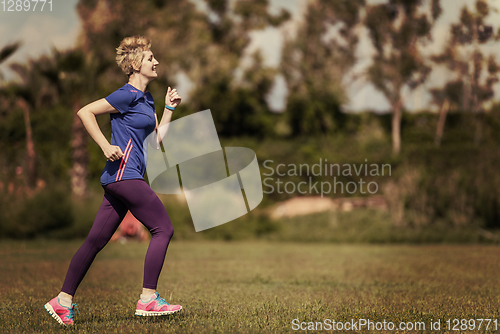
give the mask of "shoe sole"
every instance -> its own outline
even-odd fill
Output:
[[[45,310],[60,324],[64,326],[66,326],[62,320],[57,314],[53,308],[49,303],[48,303],[44,305]]]
[[[181,308],[177,310],[171,311],[158,312],[152,311],[136,310],[135,315],[138,316],[160,316],[169,315],[178,312],[182,310],[182,305]]]

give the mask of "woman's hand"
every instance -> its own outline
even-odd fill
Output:
[[[165,104],[170,107],[174,108],[178,106],[181,102],[181,98],[177,92],[177,90],[175,89],[171,89],[169,86],[167,92],[165,99]]]
[[[120,159],[123,155],[123,153],[120,147],[118,146],[112,145],[110,145],[103,148],[103,152],[107,159],[112,162]]]

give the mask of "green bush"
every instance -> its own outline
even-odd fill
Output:
[[[500,157],[497,151],[486,147],[478,147],[470,144],[466,146],[450,146],[444,149],[413,147],[409,148],[405,162],[397,171],[397,175],[385,185],[384,193],[390,204],[394,226],[427,226],[445,225],[451,228],[468,226],[495,229],[500,228],[500,192],[496,186],[500,181],[500,176],[495,169]]]
[[[28,198],[20,199],[16,201],[11,200],[10,212],[4,215],[0,224],[1,235],[12,238],[33,238],[39,236],[49,235],[55,231],[71,227],[74,223],[74,219],[70,197],[66,191],[58,188],[50,188],[42,190],[32,197]]]

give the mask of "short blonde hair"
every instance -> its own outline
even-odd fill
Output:
[[[140,68],[143,60],[143,51],[147,51],[150,50],[151,44],[150,40],[146,37],[142,36],[133,36],[124,38],[117,49],[116,57],[116,61],[119,67],[129,76],[135,71],[133,65],[136,65],[136,67]]]

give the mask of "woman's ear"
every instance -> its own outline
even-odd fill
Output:
[[[136,63],[132,63],[132,67],[135,73],[136,72],[140,72],[141,65],[137,65]]]

